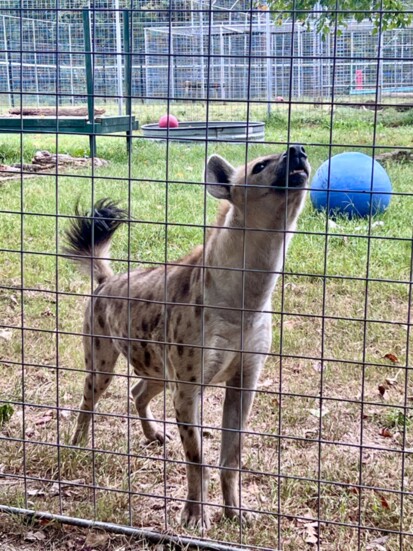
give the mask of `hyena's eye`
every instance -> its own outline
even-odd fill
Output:
[[[267,166],[268,162],[269,161],[265,161],[263,162],[257,163],[254,167],[252,171],[252,174],[257,174],[261,172]]]

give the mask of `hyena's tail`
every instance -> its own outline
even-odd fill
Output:
[[[93,265],[93,276],[99,284],[103,283],[106,279],[113,275],[109,260],[111,239],[114,233],[127,216],[127,212],[119,208],[116,203],[106,198],[96,202],[92,212],[80,213],[78,200],[75,209],[76,218],[72,220],[70,226],[65,233],[65,245],[63,251],[90,273]]]

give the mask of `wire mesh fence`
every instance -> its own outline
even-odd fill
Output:
[[[54,3],[43,0],[39,3],[1,2],[0,104],[5,108],[1,118],[0,297],[0,530],[5,546],[36,533],[41,549],[53,539],[51,520],[143,537],[151,542],[218,549],[411,549],[413,545],[412,383],[411,379],[413,238],[411,66],[411,28],[374,33],[367,23],[332,28],[325,38],[292,22],[274,26],[278,14],[245,2],[185,2]],[[370,157],[363,190],[358,186],[363,176],[354,156],[346,165],[343,184],[335,192],[333,163],[326,165],[324,180],[317,168],[340,153],[362,153]],[[265,122],[265,141],[241,135],[230,142],[214,133],[209,123]],[[133,123],[157,122],[162,115],[175,115],[181,126],[165,126],[163,139],[149,139]],[[381,161],[393,187],[379,190],[387,210],[374,202],[379,169],[373,160]],[[62,115],[66,107],[91,106],[93,115]],[[194,139],[189,122],[205,123],[204,133]],[[335,196],[344,197],[342,212],[329,212]],[[88,135],[97,137],[97,157],[90,155]],[[317,192],[325,192],[324,210],[315,209]],[[370,217],[353,216],[362,202]],[[75,540],[61,544],[61,548],[75,549]],[[173,139],[188,123],[188,134]],[[94,116],[95,105],[106,111]],[[33,517],[30,525],[18,519]]]

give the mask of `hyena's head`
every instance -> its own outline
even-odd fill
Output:
[[[311,170],[304,147],[300,145],[292,145],[283,153],[260,157],[242,166],[235,168],[219,155],[213,155],[208,160],[205,173],[208,192],[214,197],[227,200],[233,205],[237,218],[249,227],[274,228],[272,227],[288,226],[295,221],[303,206]]]

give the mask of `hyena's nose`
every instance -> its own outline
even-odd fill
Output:
[[[290,146],[288,151],[284,154],[286,157],[288,152],[290,159],[296,158],[297,159],[307,159],[307,155],[305,151],[305,148],[300,144],[295,144]]]

